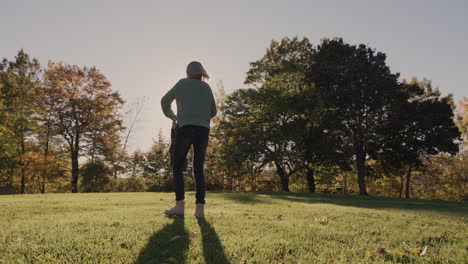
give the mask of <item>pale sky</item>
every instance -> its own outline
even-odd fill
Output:
[[[315,46],[323,37],[340,37],[352,44],[364,43],[387,54],[389,64],[393,72],[400,72],[402,77],[428,77],[444,94],[453,93],[456,100],[468,94],[468,1],[392,0],[292,1],[257,1],[253,0],[221,1],[138,1],[96,0],[92,1],[0,0],[0,16],[2,21],[0,28],[0,57],[13,58],[21,48],[34,57],[38,58],[44,67],[49,60],[84,66],[95,66],[102,71],[129,104],[143,97],[147,98],[139,121],[130,141],[130,149],[147,150],[161,128],[167,137],[172,122],[164,116],[160,107],[160,98],[181,78],[185,77],[185,68],[188,62],[195,60],[202,62],[212,77],[209,82],[213,89],[218,81],[222,80],[228,93],[243,87],[243,82],[250,62],[262,58],[271,40],[289,36],[308,37]]]

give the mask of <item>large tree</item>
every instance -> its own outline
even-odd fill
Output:
[[[250,146],[255,149],[253,154],[260,158],[260,164],[272,164],[280,178],[282,191],[289,191],[289,178],[304,167],[304,162],[298,162],[299,158],[296,146],[305,142],[297,142],[300,137],[295,133],[304,128],[305,122],[298,122],[298,114],[296,106],[297,100],[304,101],[305,90],[311,87],[304,82],[305,70],[312,60],[313,52],[313,47],[307,38],[299,39],[298,37],[290,38],[285,37],[280,41],[272,40],[270,45],[263,57],[255,62],[250,63],[251,67],[246,76],[245,84],[253,86],[250,90],[233,95],[230,99],[239,99],[237,107],[244,107],[243,111],[238,111],[239,117],[245,119],[248,123],[244,128],[251,128],[245,131],[246,136],[251,135]],[[314,105],[308,105],[308,109],[314,108]]]
[[[358,176],[359,194],[364,195],[368,194],[365,181],[366,173],[366,160],[376,153],[378,149],[378,141],[383,136],[379,134],[383,122],[393,105],[394,105],[408,98],[398,80],[399,75],[392,73],[386,63],[386,55],[362,44],[358,46],[348,44],[339,39],[325,39],[317,48],[316,54],[307,74],[310,82],[315,83],[320,92],[325,105],[325,114],[340,126],[344,142],[350,142],[348,147],[352,150],[355,160]]]
[[[47,97],[46,101],[49,105],[56,130],[63,138],[67,144],[72,166],[71,172],[72,176],[71,184],[73,193],[78,191],[79,164],[79,157],[86,155],[91,156],[95,155],[97,149],[103,149],[107,146],[113,144],[109,140],[119,140],[115,136],[116,132],[122,130],[122,121],[119,112],[124,101],[123,101],[118,92],[112,91],[111,84],[108,80],[99,70],[94,67],[90,68],[73,65],[50,63],[44,78],[44,93]]]

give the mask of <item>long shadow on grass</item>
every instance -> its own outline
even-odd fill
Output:
[[[377,197],[337,194],[303,193],[268,192],[249,193],[247,192],[233,193],[229,192],[227,193],[219,193],[225,198],[243,203],[249,203],[253,204],[260,203],[270,203],[275,199],[304,203],[326,203],[338,205],[374,209],[392,209],[418,211],[433,211],[447,215],[468,216],[468,204],[462,202],[458,202],[422,200],[406,199],[386,197]]]
[[[140,253],[134,264],[166,263],[185,263],[188,248],[190,242],[188,233],[184,225],[184,217],[177,216],[173,218],[173,222],[165,226],[150,237],[145,248]]]
[[[205,263],[208,264],[222,264],[229,263],[226,257],[223,247],[215,230],[205,219],[198,219],[198,223],[200,227],[202,239],[202,243]]]
[[[241,191],[237,192],[231,192],[225,191],[227,192],[218,192],[223,195],[221,196],[224,198],[238,202],[246,204],[267,203],[271,203],[271,199],[265,199],[268,198],[257,194],[263,194],[265,193],[257,192],[245,192]]]

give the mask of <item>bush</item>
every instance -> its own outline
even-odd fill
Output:
[[[80,187],[82,192],[104,192],[109,191],[110,176],[111,172],[109,168],[105,165],[103,161],[99,160],[92,162],[88,162],[83,165],[80,172],[82,181]]]

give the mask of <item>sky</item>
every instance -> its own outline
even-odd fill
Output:
[[[0,57],[13,58],[21,48],[31,56],[38,58],[44,67],[51,61],[84,66],[95,66],[103,72],[127,102],[125,108],[129,109],[139,101],[143,101],[143,107],[129,142],[129,150],[148,150],[160,129],[167,138],[172,122],[163,115],[159,100],[180,78],[184,78],[186,65],[193,60],[202,62],[211,77],[209,83],[214,91],[221,80],[227,93],[246,87],[243,83],[250,62],[260,59],[264,55],[271,40],[297,36],[306,37],[316,46],[322,38],[340,37],[350,44],[364,43],[388,55],[387,62],[393,72],[399,72],[403,78],[417,77],[430,79],[444,94],[453,93],[455,100],[468,95],[468,1],[396,0],[388,1],[380,0],[274,1],[239,0],[233,1],[210,0],[188,1],[158,1],[82,0],[78,1],[22,0],[0,1],[0,16],[2,20],[0,28]]]

